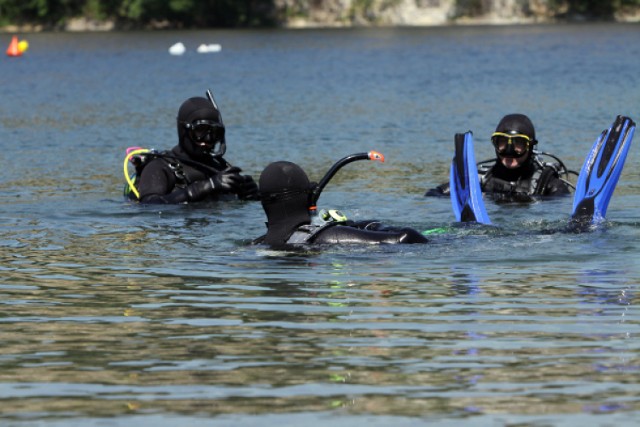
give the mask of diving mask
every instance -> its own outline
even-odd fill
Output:
[[[495,148],[496,152],[499,156],[519,158],[524,156],[528,152],[531,145],[536,144],[529,136],[522,134],[511,134],[500,132],[496,132],[492,134],[491,140]]]
[[[225,136],[225,127],[216,121],[208,120],[196,120],[190,123],[184,123],[184,127],[187,129],[190,139],[199,146],[214,155],[223,155],[226,149]]]

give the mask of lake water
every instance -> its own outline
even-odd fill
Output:
[[[486,203],[495,227],[456,227],[448,198],[422,198],[424,190],[447,180],[454,133],[474,130],[477,159],[492,157],[489,136],[502,115],[513,112],[527,113],[536,125],[541,148],[560,156],[571,169],[578,170],[597,135],[621,113],[640,120],[640,25],[591,25],[348,30],[141,32],[97,34],[26,34],[31,47],[22,58],[1,57],[0,135],[3,165],[0,171],[0,418],[3,426],[276,426],[501,425],[636,425],[640,414],[640,265],[640,159],[636,140],[608,211],[608,222],[590,234],[549,233],[564,226],[573,205],[570,197],[522,206]],[[263,210],[256,202],[179,206],[137,206],[122,201],[122,163],[127,146],[169,148],[176,144],[175,116],[182,101],[212,88],[227,126],[229,161],[256,177],[273,160],[293,160],[317,181],[340,156],[375,149],[386,155],[386,163],[356,162],[344,168],[324,190],[319,207],[340,209],[353,219],[371,218],[421,229],[452,226],[427,245],[334,248],[286,253],[248,244],[265,231]],[[199,54],[194,51],[200,43],[221,43],[220,53]],[[179,58],[168,54],[168,47],[181,40],[189,51]]]

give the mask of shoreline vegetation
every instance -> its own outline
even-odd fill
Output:
[[[241,0],[82,0],[57,0],[26,2],[11,0],[0,0],[0,32],[90,31],[235,28],[315,28],[405,26],[478,25],[539,24],[578,22],[640,22],[640,0]]]

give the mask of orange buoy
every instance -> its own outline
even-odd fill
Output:
[[[12,36],[12,40],[7,49],[6,54],[11,57],[15,57],[20,56],[22,55],[22,51],[19,48],[19,44],[17,36]]]

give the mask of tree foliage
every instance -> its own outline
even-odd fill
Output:
[[[553,9],[559,10],[566,9],[566,14],[570,16],[577,15],[594,18],[607,19],[611,19],[616,11],[629,7],[636,7],[640,6],[640,0],[548,0],[549,6]]]
[[[31,24],[40,25],[48,29],[55,29],[63,27],[66,20],[71,18],[82,17],[95,20],[111,20],[121,27],[146,27],[162,21],[172,27],[184,28],[207,27],[232,27],[273,25],[274,0],[20,0],[0,0],[0,25],[16,25]]]

